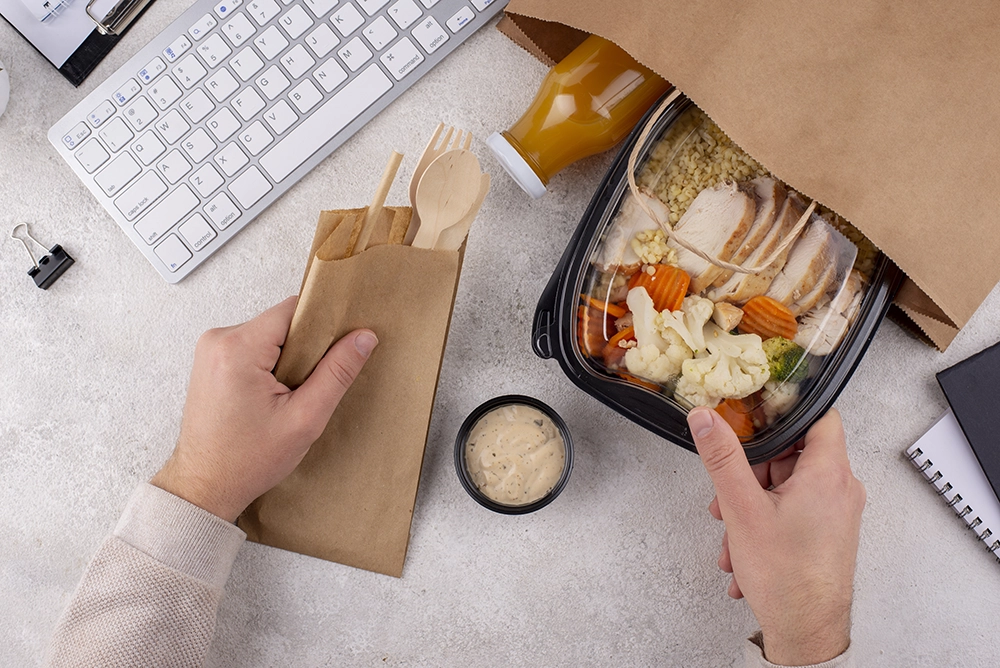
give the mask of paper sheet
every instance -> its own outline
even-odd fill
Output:
[[[61,68],[72,55],[95,29],[95,25],[86,12],[87,0],[73,0],[57,15],[43,24],[21,0],[0,0],[0,14],[15,28],[57,68]],[[107,0],[95,4],[94,11],[98,16],[102,16],[113,6],[113,2]]]

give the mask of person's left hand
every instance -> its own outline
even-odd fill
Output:
[[[333,345],[303,385],[293,391],[277,381],[272,373],[288,331],[296,301],[293,296],[242,325],[207,331],[198,341],[178,443],[164,467],[152,478],[151,483],[229,521],[234,521],[250,503],[284,479],[296,467],[325,428],[333,412],[377,344],[376,334],[368,330],[354,330]]]

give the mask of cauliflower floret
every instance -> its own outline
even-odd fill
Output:
[[[672,380],[680,373],[682,363],[691,357],[691,350],[678,338],[679,345],[669,346],[665,352],[652,345],[631,348],[626,352],[625,359],[626,366],[631,373],[658,383],[666,383]]]
[[[663,231],[659,229],[639,231],[631,241],[631,248],[643,263],[650,265],[657,264],[669,264],[677,266],[677,257],[676,250],[668,246]]]
[[[735,335],[729,334],[713,323],[707,323],[704,328],[706,354],[686,361],[682,364],[682,375],[674,393],[691,404],[713,407],[726,398],[743,398],[761,389],[770,377],[768,361],[759,336],[753,334]]]
[[[764,384],[763,401],[763,407],[767,425],[771,425],[794,405],[799,396],[799,385],[795,383],[770,380]]]
[[[674,312],[666,311],[661,312],[657,325],[661,332],[672,330],[677,332],[692,351],[696,355],[705,349],[705,341],[704,326],[711,319],[714,312],[714,304],[711,300],[694,295],[685,298],[680,309]]]
[[[630,373],[658,382],[667,382],[680,373],[682,363],[693,356],[694,352],[686,341],[693,338],[684,324],[684,314],[678,310],[675,315],[668,311],[657,312],[651,299],[645,289],[640,287],[630,291],[627,300],[632,316],[632,323],[636,339],[636,347],[626,352],[625,363]],[[665,326],[664,316],[670,319],[670,326]],[[696,322],[701,316],[700,310],[692,322]]]

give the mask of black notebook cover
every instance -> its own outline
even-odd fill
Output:
[[[967,439],[996,495],[1000,498],[1000,342],[975,355],[937,374],[938,381]]]

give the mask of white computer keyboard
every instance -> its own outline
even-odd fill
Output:
[[[507,0],[199,0],[49,130],[49,140],[139,249],[168,282],[180,281],[337,147],[506,5]]]

